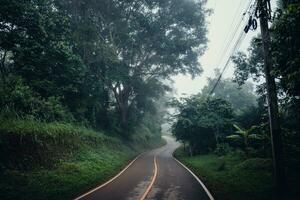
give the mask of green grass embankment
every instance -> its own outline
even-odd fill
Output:
[[[238,153],[234,153],[223,156],[218,156],[214,154],[201,155],[190,157],[183,150],[183,148],[178,148],[175,153],[175,157],[177,158],[192,170],[195,174],[201,178],[201,179],[208,188],[216,200],[270,200],[275,199],[273,192],[272,181],[272,165],[270,159],[256,158],[250,158],[248,159]]]
[[[97,185],[104,182],[121,170],[128,162],[141,152],[145,150],[161,144],[161,141],[143,133],[137,137],[134,136],[133,142],[125,142],[118,138],[114,137],[109,137],[105,134],[81,127],[75,127],[69,124],[53,123],[49,124],[28,120],[1,120],[0,126],[0,200],[6,200],[25,199],[36,200],[44,199],[51,200],[58,200],[71,199]]]

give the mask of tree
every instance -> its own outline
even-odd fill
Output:
[[[280,76],[280,83],[284,91],[291,96],[300,96],[300,81],[299,79],[300,71],[299,67],[300,63],[300,59],[299,61],[300,54],[298,50],[300,46],[300,41],[299,37],[300,31],[300,10],[299,12],[300,5],[300,1],[294,1],[299,3],[289,5],[280,19],[277,20],[272,28],[273,44],[273,57],[276,64],[276,68],[274,72],[278,78]]]
[[[291,97],[299,95],[300,84],[298,79],[299,71],[299,54],[298,50],[300,45],[298,34],[300,33],[299,24],[299,9],[300,5],[299,1],[291,1],[288,3],[284,1],[286,6],[283,6],[286,8],[280,18],[275,20],[271,28],[271,40],[272,56],[274,64],[274,69],[272,72],[277,78],[278,85],[283,92]],[[263,58],[261,37],[253,38],[250,48],[248,49],[249,55],[248,57],[243,53],[239,52],[233,59],[236,68],[235,73],[235,80],[242,85],[247,79],[251,78],[260,83],[260,79],[264,77],[263,72]]]
[[[63,7],[71,14],[75,29],[76,36],[80,40],[88,32],[89,37],[85,43],[77,43],[75,48],[84,59],[86,64],[95,75],[98,80],[102,82],[109,91],[113,98],[119,117],[123,131],[128,132],[133,107],[141,104],[141,100],[139,92],[141,87],[149,89],[145,94],[149,98],[155,98],[155,95],[150,97],[156,87],[152,88],[147,85],[153,85],[154,82],[162,88],[166,88],[163,80],[175,74],[182,73],[189,73],[193,75],[198,75],[201,71],[197,60],[198,56],[203,54],[206,44],[206,35],[205,16],[207,12],[203,6],[205,1],[172,0],[167,2],[159,0],[151,1],[138,0],[132,1],[75,1],[60,1],[61,8]]]
[[[247,152],[249,148],[249,140],[261,140],[265,138],[262,135],[253,133],[258,127],[257,126],[253,126],[248,129],[243,129],[238,126],[239,125],[233,124],[236,130],[235,134],[230,135],[226,137],[227,139],[234,140],[242,140],[244,145],[244,148],[246,151]]]
[[[230,129],[232,122],[233,114],[233,110],[228,102],[221,99],[213,98],[208,98],[197,95],[189,98],[185,98],[182,102],[178,102],[178,101],[173,104],[177,106],[179,112],[176,116],[177,120],[172,127],[172,131],[176,138],[180,140],[188,142],[191,149],[191,154],[195,153],[204,152],[214,149],[216,145],[221,142],[220,140],[224,139]]]
[[[114,0],[105,0],[101,1],[91,0],[61,0],[6,1],[2,0],[3,7],[0,12],[0,65],[1,85],[0,94],[6,98],[1,103],[1,107],[9,106],[13,109],[9,100],[22,99],[23,107],[22,116],[33,112],[35,117],[45,121],[42,110],[38,112],[34,111],[42,103],[62,108],[73,116],[72,121],[100,129],[113,130],[128,136],[146,118],[150,119],[149,115],[154,115],[157,108],[156,102],[169,90],[168,81],[172,75],[180,73],[187,73],[194,76],[200,74],[201,68],[198,62],[198,56],[203,54],[206,47],[206,33],[205,16],[209,13],[204,7],[205,1],[176,0],[166,1],[130,0],[126,1]],[[16,98],[8,98],[11,94],[15,94],[20,87],[23,93]],[[24,101],[25,96],[31,96],[30,101]]]
[[[298,78],[299,72],[299,52],[296,50],[299,49],[299,5],[299,1],[282,1],[283,4],[281,12],[282,14],[277,17],[271,27],[271,37],[270,46],[266,45],[266,40],[269,44],[269,39],[267,27],[268,27],[265,10],[260,9],[263,13],[261,20],[262,24],[262,35],[264,47],[264,52],[268,52],[271,50],[272,54],[270,55],[265,54],[265,58],[266,74],[267,84],[262,85],[262,91],[262,96],[268,88],[268,98],[272,100],[269,101],[271,117],[271,126],[275,127],[272,131],[278,134],[272,134],[273,141],[272,141],[274,155],[276,180],[278,191],[284,190],[284,175],[286,170],[284,164],[286,164],[286,160],[283,160],[283,156],[289,155],[282,151],[278,126],[279,122],[276,118],[277,117],[276,108],[276,98],[279,97],[279,110],[281,117],[285,117],[281,120],[283,123],[284,140],[285,142],[284,147],[287,152],[292,152],[291,143],[295,146],[299,146],[299,139],[294,138],[294,142],[285,138],[289,138],[297,128],[290,126],[286,126],[287,115],[281,115],[284,113],[288,110],[291,104],[295,104],[293,106],[295,110],[299,105],[295,105],[299,95],[299,82]],[[263,71],[254,64],[250,62],[256,56],[250,51],[250,56],[245,59],[235,59],[237,65],[237,69],[238,79],[242,79],[246,80],[254,72],[259,72],[255,74],[259,74]],[[257,49],[262,46],[261,42],[257,42],[254,47]],[[280,90],[274,95],[276,85]],[[262,56],[259,56],[257,60],[261,63]],[[273,60],[272,64],[267,60]],[[260,5],[262,5],[262,1],[259,1]],[[272,80],[275,77],[276,82]],[[272,68],[271,72],[267,71]],[[283,191],[279,193],[282,195]],[[257,41],[261,41],[259,38]],[[269,87],[271,82],[271,87]]]
[[[250,108],[251,107],[256,107],[257,105],[257,101],[256,103],[257,98],[255,94],[254,93],[254,86],[250,82],[246,82],[245,84],[240,86],[236,83],[234,82],[230,79],[221,79],[218,85],[214,91],[213,96],[219,98],[223,99],[231,103],[232,107],[234,108],[236,113],[239,113]],[[215,77],[213,78],[208,78],[208,82],[206,86],[201,91],[202,95],[209,95],[210,92],[214,86],[219,76],[220,71],[219,73],[217,70]]]
[[[47,99],[53,97],[57,99],[71,110],[76,110],[81,102],[80,89],[81,91],[82,80],[85,70],[80,58],[73,53],[70,47],[71,38],[69,37],[70,33],[68,17],[64,15],[64,13],[57,9],[53,1],[44,0],[24,1],[9,1],[3,0],[0,15],[0,35],[1,73],[3,83],[10,76],[17,76],[22,78],[23,84],[30,87],[37,95]],[[3,84],[3,87],[14,88],[13,82]]]

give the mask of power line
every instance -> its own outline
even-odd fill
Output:
[[[217,57],[218,59],[218,61],[216,66],[220,65],[227,51],[227,50],[234,39],[239,28],[243,20],[243,18],[237,23],[233,23],[237,21],[235,19],[239,16],[237,15],[242,13],[238,11],[241,10],[242,5],[243,5],[242,3],[246,1],[242,0],[237,8],[237,9],[234,16],[233,20],[230,26],[230,30],[232,31],[229,31],[225,40],[224,41],[223,46],[221,52],[220,50]],[[247,8],[245,14],[250,8],[251,4],[253,0],[250,0],[248,3]],[[222,54],[220,53],[222,52]],[[220,55],[221,54],[221,57]]]
[[[235,24],[236,20],[235,20],[238,15],[239,11],[241,6],[244,1],[245,0],[241,0],[239,6],[238,6],[233,19],[231,25],[229,27],[229,31],[226,37],[222,46],[222,47],[218,53],[217,59],[218,57],[217,64],[220,64],[222,60],[222,59],[225,55],[226,49],[230,43],[230,41],[232,41],[234,36],[235,36],[237,29],[237,27],[240,25]],[[242,20],[238,23],[239,24]]]
[[[238,39],[236,41],[222,70],[217,80],[209,94],[210,95],[212,95],[220,81],[224,73],[229,65],[231,58],[240,46],[245,37],[244,31],[242,29],[239,33]],[[227,51],[227,50],[235,37],[241,24],[243,20],[243,18],[238,22],[240,23],[236,24],[235,28],[231,35],[231,40],[228,40],[225,47],[226,47],[223,52],[222,55],[221,60],[219,60],[219,62],[220,64],[223,59],[222,59],[225,55]],[[252,11],[250,11],[253,6],[252,4],[253,0],[250,0],[248,3],[246,11],[244,13],[250,12]],[[234,20],[231,25],[231,28],[234,23]],[[239,12],[236,12],[236,16],[237,14]],[[240,7],[241,6],[237,7],[240,8]]]
[[[245,35],[244,31],[241,31],[239,36],[232,50],[231,51],[230,55],[225,64],[215,84],[214,85],[214,86],[210,92],[209,95],[212,95],[220,81],[222,77],[222,75],[223,75],[231,60],[231,58],[236,51],[240,46],[242,42],[245,37]]]

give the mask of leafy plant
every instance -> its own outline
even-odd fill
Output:
[[[263,140],[264,138],[265,137],[260,134],[259,134],[251,133],[258,128],[256,127],[258,126],[252,126],[251,128],[247,129],[243,129],[238,126],[239,125],[233,124],[233,125],[236,130],[235,134],[230,135],[226,137],[227,139],[232,140],[238,140],[242,141],[245,149],[246,151],[249,147],[249,140]]]
[[[176,105],[179,112],[177,115],[177,121],[173,124],[172,129],[174,136],[179,140],[189,143],[192,152],[197,153],[211,151],[219,144],[231,125],[233,116],[233,110],[231,106],[227,101],[217,98],[207,98],[200,95],[196,95],[189,98],[183,99],[183,102],[173,102],[174,105]]]

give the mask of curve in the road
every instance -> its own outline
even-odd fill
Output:
[[[173,156],[173,151],[181,145],[171,137],[168,136],[164,138],[168,144],[160,148],[152,150],[137,157],[118,174],[112,179],[75,199],[76,200],[146,200],[214,200],[214,198],[199,178],[190,170],[176,159]]]

